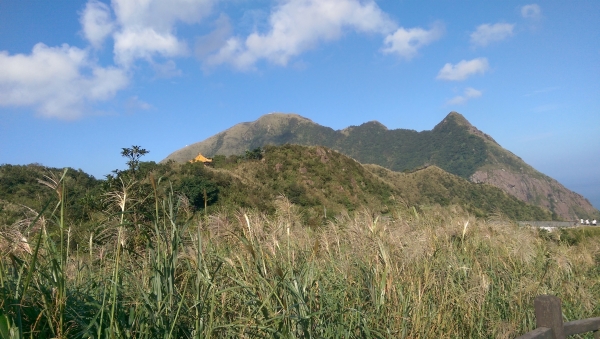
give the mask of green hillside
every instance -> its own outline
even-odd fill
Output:
[[[25,208],[30,217],[9,225],[0,221],[0,337],[5,338],[378,338],[514,338],[535,328],[534,298],[542,293],[559,296],[567,320],[598,316],[600,247],[598,228],[592,227],[548,232],[515,224],[498,212],[483,220],[455,205],[443,206],[446,189],[455,197],[473,191],[466,181],[433,166],[410,173],[394,173],[377,166],[364,167],[325,148],[292,146],[250,151],[242,156],[218,157],[215,170],[199,164],[132,163],[130,167],[95,183],[101,208],[95,209],[88,222],[78,220],[66,195],[83,185],[82,181],[61,179],[53,185],[38,186],[10,180],[17,172],[33,178],[40,168],[45,173],[57,170],[24,166],[12,167],[2,182],[12,182],[18,190],[3,190],[4,198],[47,192],[52,204],[36,219],[36,211],[2,200],[0,206],[9,210]],[[326,198],[352,197],[372,199],[407,183],[411,184],[387,200],[396,203],[385,214],[368,207],[317,219],[310,217],[316,190],[322,189]],[[261,191],[269,197],[275,189],[288,192],[296,204],[279,195],[271,212],[222,203],[230,198],[253,203]],[[411,206],[407,201],[425,199],[432,205]],[[493,203],[503,199],[500,193],[489,197]],[[327,180],[309,183],[316,174]],[[206,200],[209,211],[197,206]],[[268,177],[259,173],[274,168]]]
[[[405,171],[428,165],[435,165],[448,172],[467,179],[486,161],[487,144],[480,138],[471,134],[458,123],[455,115],[451,115],[446,119],[447,123],[440,124],[430,131],[415,132],[417,131],[399,129],[395,130],[388,130],[380,124],[372,122],[353,128],[348,136],[338,139],[332,147],[364,163],[377,164],[394,171]]]
[[[500,213],[514,220],[548,220],[552,218],[549,212],[522,202],[489,185],[473,183],[432,166],[410,173],[394,172],[374,165],[364,166],[355,160],[336,151],[320,146],[288,145],[272,146],[242,155],[216,156],[213,167],[207,167],[200,163],[165,163],[141,162],[137,171],[125,170],[109,176],[104,180],[97,180],[81,171],[67,170],[64,190],[70,218],[81,224],[92,225],[107,216],[102,214],[112,202],[112,193],[128,186],[128,193],[138,206],[137,222],[143,222],[154,208],[151,203],[153,187],[159,185],[163,194],[170,190],[183,197],[189,211],[204,211],[208,213],[246,208],[274,213],[278,197],[284,196],[303,211],[304,219],[315,226],[344,212],[351,212],[366,208],[385,214],[397,206],[421,208],[428,206],[459,206],[474,216],[483,217]],[[23,166],[2,165],[0,169],[0,200],[41,210],[46,201],[56,200],[55,192],[37,179],[58,181],[62,171],[35,165]],[[14,222],[25,210],[6,208],[3,213],[6,224]]]
[[[459,338],[514,337],[533,328],[533,298],[540,293],[558,294],[571,319],[595,316],[597,289],[584,287],[598,279],[598,233],[596,228],[562,230],[552,233],[516,225],[515,219],[548,220],[551,213],[527,204],[488,184],[476,184],[433,166],[398,173],[376,165],[363,165],[342,153],[320,146],[287,145],[249,150],[240,155],[215,156],[210,167],[201,163],[141,162],[134,148],[123,150],[129,167],[97,180],[81,171],[37,166],[0,165],[0,332],[19,337],[69,338],[112,337],[153,338],[222,337],[229,338],[302,337],[329,338],[345,332],[347,338],[428,337],[450,336]]]
[[[64,169],[50,168],[37,164],[31,164],[26,166],[12,165],[0,165],[0,214],[3,218],[2,220],[6,225],[22,219],[26,210],[40,211],[49,201],[56,203],[56,193],[48,185],[53,185],[61,179]],[[95,203],[95,199],[100,193],[101,181],[86,173],[81,170],[67,169],[63,182],[68,188],[65,193],[65,205],[69,207],[69,213],[75,220],[87,220],[90,211],[99,207]]]
[[[415,205],[424,206],[438,205],[443,206],[455,205],[460,206],[473,215],[479,217],[488,217],[494,214],[504,215],[514,220],[548,220],[552,218],[550,213],[536,206],[527,204],[509,195],[497,188],[486,184],[474,184],[464,179],[446,172],[436,166],[432,166],[407,173],[394,172],[375,165],[365,166],[392,186],[397,188],[399,199],[409,206]]]
[[[263,116],[254,122],[238,124],[203,141],[173,152],[164,161],[186,162],[200,153],[206,156],[241,154],[248,150],[271,145],[295,144],[310,146],[323,146],[340,152],[364,164],[375,164],[397,172],[412,171],[421,167],[436,166],[448,172],[475,183],[487,183],[522,201],[550,211],[557,218],[568,220],[591,218],[600,214],[584,197],[567,189],[555,180],[539,172],[509,151],[504,149],[488,135],[480,131],[457,112],[452,112],[431,130],[418,132],[413,130],[403,129],[390,130],[376,120],[337,131],[317,124],[299,115],[274,113]]]
[[[435,165],[451,173],[467,178],[480,166],[485,162],[487,147],[484,141],[469,132],[460,122],[463,117],[456,113],[447,116],[446,123],[441,123],[432,130],[419,132],[403,129],[389,130],[378,122],[368,122],[358,126],[352,126],[344,130],[338,131],[314,123],[308,119],[293,115],[270,114],[251,124],[242,124],[215,136],[210,145],[192,145],[166,158],[178,161],[188,161],[200,153],[210,157],[218,154],[229,155],[240,154],[246,150],[267,145],[297,144],[312,146],[323,146],[337,150],[363,163],[377,164],[395,171],[411,170],[424,165]]]

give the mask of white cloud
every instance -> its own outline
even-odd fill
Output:
[[[535,4],[528,4],[530,5],[526,5],[521,8],[521,14],[523,18],[530,19],[539,19],[541,16],[541,9],[539,5]]]
[[[222,13],[214,23],[215,29],[210,33],[204,36],[197,38],[195,46],[195,55],[199,58],[203,58],[216,51],[223,47],[226,41],[230,36],[233,29],[232,28],[229,17]]]
[[[502,23],[497,23],[492,25],[488,24],[483,24],[477,27],[476,31],[470,35],[472,44],[480,46],[487,46],[489,43],[503,40],[513,35],[514,24]]]
[[[31,54],[27,55],[22,54],[10,55],[4,51],[0,52],[0,106],[33,106],[42,116],[66,119],[72,119],[80,117],[86,110],[90,103],[109,99],[128,85],[128,78],[123,70],[112,67],[103,68],[90,61],[87,51],[64,44],[60,47],[50,47],[38,42],[34,47]]]
[[[199,22],[209,14],[215,0],[112,0],[110,6],[98,0],[89,0],[80,15],[83,36],[93,48],[101,48],[106,39],[111,35],[114,41],[114,60],[118,67],[103,67],[97,64],[90,55],[91,48],[82,49],[64,44],[59,47],[49,47],[42,43],[35,45],[30,55],[21,54],[11,55],[4,51],[0,51],[0,106],[32,106],[41,116],[68,119],[75,119],[87,112],[92,103],[109,99],[128,85],[129,79],[128,69],[138,59],[148,60],[159,76],[168,77],[180,75],[173,60],[154,61],[155,57],[169,58],[188,54],[187,44],[176,35],[176,27],[178,23],[193,24]]]
[[[228,63],[240,69],[251,69],[258,60],[265,59],[270,62],[281,65],[286,65],[290,58],[315,47],[319,42],[334,40],[340,38],[346,28],[361,32],[388,34],[395,30],[396,26],[377,5],[374,1],[342,0],[287,0],[275,9],[271,14],[269,20],[270,27],[268,32],[264,34],[256,32],[251,34],[244,40],[237,37],[232,37],[227,40],[218,52],[208,57],[207,62],[213,65]]]
[[[210,13],[215,0],[112,0],[112,6],[115,16],[114,22],[101,21],[103,25],[94,25],[92,19],[101,16],[97,13],[107,13],[108,9],[97,4],[97,0],[90,0],[82,18],[82,22],[89,26],[89,31],[93,32],[96,27],[112,27],[114,42],[114,54],[115,62],[124,67],[129,67],[138,59],[143,59],[151,62],[153,57],[158,56],[168,58],[187,55],[189,51],[186,42],[180,39],[176,34],[176,24],[182,22],[188,24],[198,23]],[[85,35],[92,43],[99,39],[92,33]],[[89,12],[87,8],[92,8]]]
[[[442,80],[455,81],[459,81],[464,80],[473,74],[484,73],[489,69],[489,65],[486,58],[477,58],[469,61],[463,60],[458,63],[459,64],[453,65],[447,62],[439,72],[436,78]]]
[[[114,31],[114,25],[111,16],[110,8],[105,4],[96,0],[90,0],[87,4],[80,18],[80,22],[82,26],[84,36],[91,44],[95,48],[100,48],[105,39]]]
[[[482,96],[482,92],[473,88],[469,87],[467,88],[466,88],[463,95],[459,96],[457,96],[449,100],[446,104],[449,105],[460,105],[466,103],[468,100]]]
[[[281,0],[269,16],[268,28],[264,31],[256,31],[245,38],[230,36],[232,30],[227,17],[222,15],[217,21],[217,27],[213,33],[197,39],[194,48],[195,54],[206,61],[206,65],[230,64],[239,69],[250,69],[260,60],[286,66],[291,58],[315,47],[320,43],[338,39],[348,30],[385,35],[383,53],[394,54],[409,59],[416,55],[418,49],[438,39],[443,33],[443,25],[437,24],[429,30],[418,28],[399,28],[377,5],[374,0]],[[80,19],[85,37],[95,48],[99,48],[104,40],[111,34],[114,41],[114,60],[120,66],[128,70],[139,58],[153,64],[155,58],[170,58],[189,55],[190,51],[187,42],[178,36],[176,30],[178,23],[194,24],[200,22],[211,12],[213,5],[219,0],[112,0],[110,7],[98,0],[89,0]]]
[[[163,32],[172,31],[176,22],[183,22],[187,24],[199,23],[205,17],[209,14],[216,0],[112,0],[112,6],[119,24],[124,27],[150,27],[158,31]]]
[[[397,54],[407,59],[410,59],[415,56],[420,48],[431,43],[432,42],[439,39],[443,34],[445,29],[441,23],[436,23],[429,31],[421,28],[416,28],[406,29],[401,27],[392,34],[388,35],[385,39],[384,42],[386,46],[383,50],[383,53],[390,54]]]
[[[128,67],[137,59],[145,59],[150,62],[153,56],[158,54],[163,57],[175,57],[187,54],[187,45],[172,34],[158,32],[148,26],[143,28],[127,28],[115,33],[114,38],[115,42],[114,47],[115,61],[121,66]]]

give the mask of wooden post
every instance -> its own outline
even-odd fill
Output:
[[[561,302],[559,298],[551,295],[541,295],[535,298],[534,304],[536,320],[536,327],[552,328],[555,339],[566,339],[563,323],[561,306]]]

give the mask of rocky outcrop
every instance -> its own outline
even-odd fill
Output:
[[[508,194],[516,197],[521,200],[537,206],[542,207],[554,213],[556,217],[566,220],[576,220],[590,216],[597,212],[590,202],[581,195],[567,189],[557,181],[549,177],[541,175],[535,176],[525,173],[519,173],[514,171],[501,168],[482,170],[476,172],[471,176],[470,180],[475,183],[484,183],[492,185],[501,189]]]

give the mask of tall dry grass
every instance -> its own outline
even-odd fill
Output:
[[[277,210],[273,216],[246,209],[185,218],[190,214],[177,209],[183,201],[170,193],[154,195],[155,210],[152,225],[145,225],[147,234],[146,245],[128,243],[127,230],[140,230],[128,216],[132,214],[126,196],[127,185],[114,194],[117,210],[102,226],[103,242],[98,244],[91,236],[88,248],[67,252],[66,237],[68,228],[59,204],[45,232],[32,233],[29,240],[31,251],[4,251],[0,264],[0,336],[15,338],[256,338],[420,338],[441,337],[464,338],[511,338],[534,328],[533,299],[538,294],[554,294],[561,298],[567,320],[600,316],[600,269],[600,243],[596,237],[583,238],[576,243],[562,241],[558,235],[521,228],[498,215],[488,220],[473,219],[457,207],[424,209],[420,212],[413,208],[399,207],[386,216],[364,209],[352,214],[345,213],[319,226],[304,226],[301,210],[282,196],[276,200]]]

